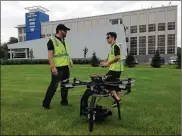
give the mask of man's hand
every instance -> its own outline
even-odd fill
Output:
[[[104,62],[105,64],[106,60],[102,60],[104,61],[100,61],[100,65],[102,66]]]
[[[53,75],[57,76],[58,74],[58,72],[56,68],[54,67],[52,67],[51,70]]]
[[[73,65],[72,61],[71,63],[70,61],[69,66],[72,67]]]
[[[108,62],[104,61],[103,61],[99,64],[101,64],[101,66],[105,67],[109,67],[110,65]]]
[[[73,62],[71,58],[70,60],[69,65],[71,68],[73,66]]]

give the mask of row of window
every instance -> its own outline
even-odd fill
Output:
[[[113,25],[118,24],[122,24],[123,22],[122,18],[118,18],[120,19],[110,19],[111,24]]]
[[[17,49],[11,49],[11,56],[12,60],[14,58],[27,58],[25,57],[29,58],[29,48],[19,48]],[[9,59],[10,57],[10,52],[9,54]]]
[[[19,42],[27,41],[26,40],[26,36],[19,36]]]
[[[48,35],[43,34],[42,33],[41,38],[50,37],[51,37],[51,34],[46,34]],[[55,36],[57,34],[52,34],[52,36]]]
[[[166,30],[166,26],[165,23],[158,23],[158,31],[165,31]],[[151,32],[156,31],[156,24],[149,24],[148,27],[148,32]],[[175,30],[175,22],[168,22],[168,30]],[[140,25],[139,28],[139,32],[142,33],[147,31],[146,26],[147,25]],[[137,25],[133,26],[131,26],[130,29],[130,33],[137,33]]]
[[[148,27],[148,32],[152,32],[156,31],[156,24],[149,24]],[[147,30],[146,25],[139,25],[139,32],[142,33],[147,32]],[[165,24],[166,23],[159,23],[158,26],[158,31],[165,31],[165,27],[166,29]],[[168,22],[168,30],[175,30],[175,22]],[[130,29],[130,33],[137,33],[137,25],[135,26],[131,26]],[[117,19],[112,19],[114,20],[110,20],[112,24],[117,24],[115,23],[119,20]],[[47,34],[47,35],[44,34],[40,37],[44,38],[45,37],[49,37],[51,36],[51,34]],[[122,19],[121,18],[119,22],[122,23]],[[54,34],[52,34],[52,36],[55,36],[55,32]],[[127,28],[129,27],[124,27]]]
[[[18,29],[19,33],[19,34],[26,33],[26,28],[20,28]]]
[[[175,34],[168,34],[167,39],[167,54],[174,54],[175,52]],[[155,35],[153,36],[148,36],[148,54],[153,54],[155,53],[155,49],[156,41]],[[145,55],[146,53],[146,36],[143,36],[139,37],[139,55]],[[161,53],[159,54],[165,54],[165,35],[158,35],[158,44],[157,42],[159,52]],[[137,37],[131,37],[130,40],[130,50],[131,54],[136,55],[137,55]]]

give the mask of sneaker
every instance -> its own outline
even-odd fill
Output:
[[[112,105],[112,107],[117,106],[117,104],[115,100]],[[119,103],[121,103],[121,100],[119,100]]]
[[[60,104],[64,106],[68,106],[68,101],[64,102],[61,101]]]
[[[50,108],[50,106],[42,106],[42,109],[45,110],[49,110]]]

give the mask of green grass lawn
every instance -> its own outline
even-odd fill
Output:
[[[79,117],[79,104],[81,96],[86,88],[76,88],[69,91],[69,102],[74,106],[70,107],[64,107],[60,105],[60,93],[58,88],[51,104],[52,110],[46,111],[41,109],[41,105],[50,81],[49,65],[15,65],[13,66],[2,66],[1,69],[1,134],[12,135],[41,135],[46,134],[51,135],[87,135],[89,134],[100,135],[163,135],[168,134],[173,135],[180,134],[180,70],[175,69],[173,66],[164,66],[158,70],[145,65],[134,68],[126,68],[124,73],[121,78],[131,77],[137,79],[134,87],[132,93],[124,98],[124,102],[121,106],[121,111],[122,119],[118,121],[117,109],[111,107],[112,99],[110,98],[103,98],[99,103],[112,109],[113,115],[108,117],[104,122],[94,124],[94,130],[91,134],[88,130],[88,121],[86,117]],[[105,73],[108,69],[94,68],[89,66],[75,65],[71,70],[71,78],[75,77],[82,80],[89,80],[89,73]]]

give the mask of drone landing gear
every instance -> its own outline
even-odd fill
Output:
[[[94,122],[97,118],[95,109],[97,105],[95,105],[96,101],[96,98],[99,96],[97,94],[93,94],[91,100],[90,107],[89,105],[90,109],[89,107],[88,112],[89,126],[89,131],[92,132],[93,130]],[[118,115],[120,121],[121,119],[120,104],[118,101],[117,101]],[[112,115],[112,113],[110,110],[106,113],[108,114],[105,114],[105,117],[109,116],[107,115]]]
[[[95,109],[96,96],[92,95],[91,103],[90,104],[90,108],[88,112],[89,126],[89,131],[92,132],[93,130],[94,122],[95,118],[95,114],[94,107]]]

